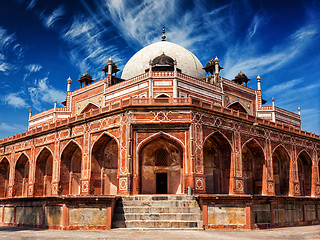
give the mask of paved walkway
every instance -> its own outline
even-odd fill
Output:
[[[0,239],[16,239],[14,240],[22,239],[26,240],[43,239],[131,239],[150,239],[154,240],[163,239],[203,239],[207,240],[214,239],[234,239],[239,240],[246,239],[257,239],[261,240],[266,239],[279,239],[283,240],[288,239],[292,240],[295,239],[313,239],[320,240],[320,225],[315,225],[313,226],[293,227],[273,229],[263,230],[226,230],[220,231],[216,230],[210,231],[180,231],[176,230],[174,231],[164,230],[136,231],[122,230],[100,231],[67,231],[49,230],[31,229],[12,227],[0,226]]]

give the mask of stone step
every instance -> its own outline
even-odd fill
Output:
[[[113,224],[113,228],[183,228],[181,229],[188,228],[193,228],[197,229],[202,227],[203,226],[202,221],[181,221],[183,220],[178,221],[174,221],[156,220],[144,220],[146,221],[140,220],[131,220],[129,221],[113,221],[112,226]]]
[[[170,230],[177,231],[201,231],[204,229],[202,228],[168,228],[170,229],[166,228],[112,228],[111,231],[147,231],[152,229],[153,230],[157,230],[155,231],[162,230],[167,230],[165,231],[169,230],[172,231]]]
[[[115,213],[113,219],[116,221],[120,221],[141,220],[160,220],[177,221],[182,220],[187,221],[185,220],[192,221],[201,221],[202,219],[201,214],[199,213],[128,213],[124,214],[120,213]]]
[[[135,214],[144,213],[189,213],[201,213],[200,208],[198,207],[191,207],[193,208],[187,207],[141,207],[143,206],[136,207],[130,206],[132,207],[126,207],[116,206],[115,209],[115,213],[126,213],[124,214],[131,213],[137,213]]]
[[[141,201],[143,200],[135,200],[129,201],[131,200],[125,200],[127,201],[122,201],[122,205],[125,207],[134,206],[139,207],[137,206],[150,207],[197,207],[199,206],[197,202],[193,200],[149,200]]]
[[[144,201],[148,201],[165,200],[194,200],[195,198],[194,196],[190,195],[135,195],[133,196],[123,196],[122,199],[124,201],[131,201],[135,200]]]

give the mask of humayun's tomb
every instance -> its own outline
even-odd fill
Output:
[[[33,115],[30,110],[28,131],[0,140],[0,221],[2,225],[27,226],[56,229],[162,228],[187,229],[234,228],[263,228],[315,224],[320,224],[320,136],[301,130],[300,112],[296,114],[275,106],[274,101],[268,105],[262,97],[261,78],[257,77],[257,90],[247,87],[248,77],[241,71],[231,80],[224,78],[220,72],[222,68],[217,57],[209,61],[204,67],[195,55],[179,45],[166,41],[164,34],[161,41],[150,45],[137,52],[125,65],[121,77],[117,76],[118,67],[110,58],[102,71],[103,79],[94,81],[87,71],[79,78],[80,88],[71,92],[71,78],[67,79],[66,100],[62,103],[65,107],[57,107],[56,101],[52,109]]]

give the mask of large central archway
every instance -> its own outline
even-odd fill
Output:
[[[117,176],[118,168],[118,145],[115,139],[105,134],[104,133],[94,145],[92,149],[91,168],[91,193],[94,194],[111,195],[109,194],[115,195],[117,194],[118,182]]]
[[[165,135],[160,135],[147,143],[141,148],[139,152],[140,170],[140,194],[176,194],[183,193],[182,179],[183,153],[183,148],[178,141],[174,140],[170,138]]]
[[[206,184],[206,193],[211,194],[229,194],[230,173],[231,153],[231,148],[228,142],[220,133],[216,132],[207,139],[204,144],[204,150],[203,155],[205,168]]]

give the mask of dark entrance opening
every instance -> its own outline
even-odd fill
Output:
[[[156,193],[159,194],[167,194],[167,173],[156,173]]]

